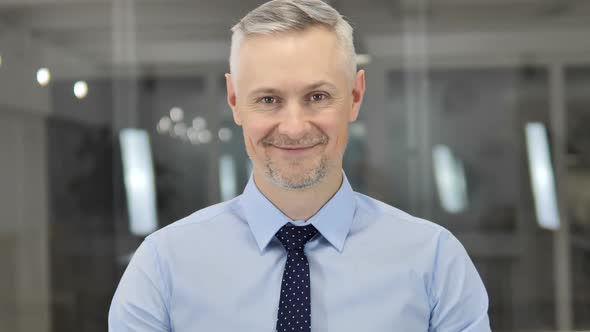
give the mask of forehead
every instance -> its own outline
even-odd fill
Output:
[[[300,31],[280,33],[268,35],[259,35],[249,36],[244,39],[239,51],[237,84],[247,88],[254,85],[281,86],[287,87],[317,81],[328,81],[338,86],[339,80],[346,80],[347,74],[347,69],[343,48],[334,32],[322,26],[317,26]]]

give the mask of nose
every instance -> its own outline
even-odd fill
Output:
[[[284,113],[279,124],[278,129],[279,133],[283,134],[294,140],[299,139],[305,136],[309,131],[310,127],[309,119],[305,108],[301,105],[293,103],[284,109]]]

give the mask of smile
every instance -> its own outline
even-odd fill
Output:
[[[287,150],[301,150],[313,148],[316,145],[311,145],[313,146],[301,147],[284,147],[274,146],[277,148]]]
[[[282,154],[288,156],[297,156],[302,155],[313,150],[315,147],[319,145],[320,144],[316,144],[316,145],[298,147],[296,146],[277,146],[271,145],[271,147],[277,150]]]

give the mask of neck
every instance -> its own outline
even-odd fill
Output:
[[[264,196],[268,199],[282,212],[292,220],[307,220],[317,213],[334,195],[339,189],[343,180],[342,171],[331,171],[321,182],[309,188],[297,190],[290,190],[279,187],[272,183],[261,174],[254,172],[254,180],[257,187]]]

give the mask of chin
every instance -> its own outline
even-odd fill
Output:
[[[276,167],[272,162],[266,164],[265,175],[272,183],[284,189],[293,190],[301,190],[313,187],[323,182],[328,174],[327,163],[320,159],[320,162],[313,167],[299,167],[291,165],[282,167]]]
[[[287,178],[283,177],[281,178],[273,177],[269,180],[275,185],[283,189],[290,190],[303,190],[311,188],[317,185],[322,182],[323,178],[311,178],[313,177],[305,178]]]

